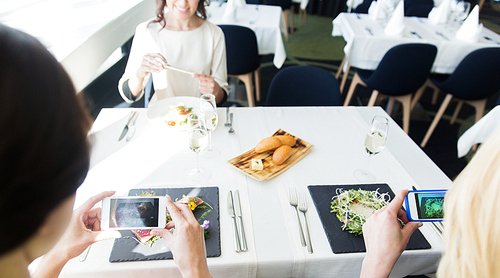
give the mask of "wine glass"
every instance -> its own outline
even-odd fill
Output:
[[[188,127],[187,131],[189,146],[189,148],[197,154],[197,168],[191,169],[189,172],[189,176],[192,180],[197,181],[206,181],[211,177],[211,173],[208,169],[200,167],[199,155],[207,146],[207,140],[208,136],[203,122],[198,115],[194,114],[190,114],[188,117]]]
[[[220,153],[220,151],[212,148],[211,143],[211,135],[212,131],[216,129],[218,122],[217,108],[215,98],[215,96],[211,94],[205,94],[200,97],[200,112],[202,117],[205,124],[205,127],[208,133],[208,148],[202,155],[207,158],[212,158],[217,157]]]
[[[372,121],[370,129],[367,134],[365,142],[365,146],[366,150],[369,155],[366,165],[364,169],[359,169],[354,172],[354,177],[358,180],[362,182],[372,182],[376,180],[375,175],[368,171],[369,161],[370,163],[370,157],[375,155],[381,152],[385,146],[388,130],[388,119],[384,117],[380,116],[375,116]]]
[[[458,28],[460,28],[461,23],[466,19],[469,13],[471,8],[471,4],[470,2],[462,1],[455,1],[457,2],[452,1],[451,8],[452,16],[453,20],[452,24],[454,24],[458,30]]]

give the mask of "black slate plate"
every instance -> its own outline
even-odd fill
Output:
[[[345,253],[366,252],[363,236],[357,236],[347,231],[342,230],[342,224],[337,218],[335,213],[331,213],[331,205],[332,197],[336,195],[336,188],[342,188],[345,190],[353,189],[358,190],[358,189],[374,191],[378,188],[381,193],[388,193],[392,200],[395,195],[387,184],[361,184],[357,185],[309,185],[308,188],[328,239],[333,253]],[[431,246],[419,230],[416,230],[412,235],[406,248],[407,250],[416,249],[430,249]]]
[[[205,219],[210,221],[209,233],[209,237],[206,241],[206,245],[207,257],[217,257],[221,255],[220,242],[219,202],[219,191],[218,187],[202,187],[200,188],[155,188],[151,189],[158,196],[162,196],[169,194],[172,200],[181,199],[183,195],[189,195],[199,197],[213,207],[213,211],[207,214]],[[150,260],[159,260],[172,259],[173,257],[169,247],[163,239],[156,241],[152,247],[138,243],[131,231],[121,231],[123,238],[115,239],[109,259],[110,262],[141,261]],[[146,189],[133,189],[129,191],[129,196],[134,196],[142,194]],[[194,214],[197,219],[200,219],[200,216],[207,210],[201,209],[194,209]]]

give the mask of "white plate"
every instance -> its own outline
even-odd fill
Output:
[[[166,98],[158,101],[154,103],[148,108],[147,115],[148,120],[152,123],[159,126],[165,126],[171,128],[180,129],[184,129],[176,125],[173,127],[169,126],[162,118],[162,116],[169,112],[172,106],[182,103],[188,107],[193,107],[192,113],[198,113],[199,109],[199,105],[200,99],[193,97],[173,97],[171,98]]]

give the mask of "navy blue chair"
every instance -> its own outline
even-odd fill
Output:
[[[420,146],[425,147],[429,139],[445,111],[452,99],[457,99],[458,103],[450,122],[450,125],[454,123],[464,103],[466,103],[474,107],[476,112],[475,119],[476,122],[483,117],[487,99],[500,90],[500,48],[482,48],[474,51],[467,55],[460,63],[452,74],[448,76],[431,76],[429,81],[424,85],[434,87],[435,93],[441,91],[447,94],[427,132]],[[412,105],[416,104],[423,93],[423,89],[415,95]]]
[[[254,4],[256,5],[261,4],[261,0],[246,0],[246,3],[249,4]]]
[[[423,17],[427,18],[429,13],[432,9],[434,6],[434,1],[432,0],[404,0],[404,4],[405,16],[412,16]]]
[[[437,50],[436,46],[428,44],[413,43],[398,45],[388,50],[380,62],[375,71],[357,69],[352,81],[343,106],[349,105],[355,91],[357,85],[361,84],[373,90],[368,106],[373,106],[375,103],[379,94],[387,96],[391,98],[388,113],[390,116],[395,99],[403,104],[403,128],[406,133],[409,133],[409,128],[412,94],[421,88],[427,79],[436,56]]]
[[[366,14],[368,13],[368,10],[373,0],[364,0],[362,3],[357,6],[354,10],[355,13]]]
[[[271,82],[265,104],[267,106],[337,106],[341,104],[339,85],[334,76],[327,70],[311,66],[292,66],[280,70],[274,77]]]
[[[280,6],[281,7],[283,12],[283,16],[285,20],[286,29],[286,41],[288,41],[288,22],[290,22],[290,30],[291,34],[295,33],[294,32],[294,7],[292,3],[292,0],[263,0],[263,4],[268,5],[276,6]],[[290,10],[290,21],[288,19],[288,10]]]
[[[147,109],[151,98],[155,91],[154,92],[153,78],[151,73],[150,77],[145,86],[144,93],[144,107]]]
[[[246,27],[233,25],[219,25],[225,36],[227,67],[228,76],[237,78],[244,82],[247,94],[248,103],[250,107],[255,107],[254,95],[253,76],[255,75],[255,89],[258,101],[260,101],[260,58],[258,52],[257,38],[256,37],[254,31]]]

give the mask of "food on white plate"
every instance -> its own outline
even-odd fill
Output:
[[[170,107],[170,110],[163,114],[161,118],[166,123],[170,126],[174,126],[178,127],[182,126],[187,125],[187,119],[188,115],[192,113],[193,107],[188,107],[182,103],[179,103],[175,105]]]
[[[261,159],[253,159],[251,160],[251,164],[250,166],[251,170],[258,171],[263,170],[263,164]]]
[[[259,142],[255,148],[255,152],[260,153],[266,152],[267,151],[274,150],[281,146],[282,144],[281,140],[280,140],[274,136],[273,137],[269,137],[264,139]]]
[[[287,145],[291,147],[295,146],[296,142],[296,139],[294,137],[286,135],[281,135],[277,136],[274,137],[278,138],[281,141],[283,145]]]
[[[282,145],[274,151],[273,157],[273,161],[276,165],[280,165],[283,163],[291,156],[292,152],[292,147],[291,147],[288,145]]]
[[[373,212],[378,210],[389,204],[390,198],[389,193],[382,193],[378,192],[379,189],[372,191],[363,190],[361,189],[357,190],[351,189],[346,191],[339,187],[336,191],[337,195],[332,198],[331,207],[331,212],[336,213],[337,218],[342,222],[342,229],[347,231],[356,235],[362,235],[362,227],[366,221],[373,213]]]

